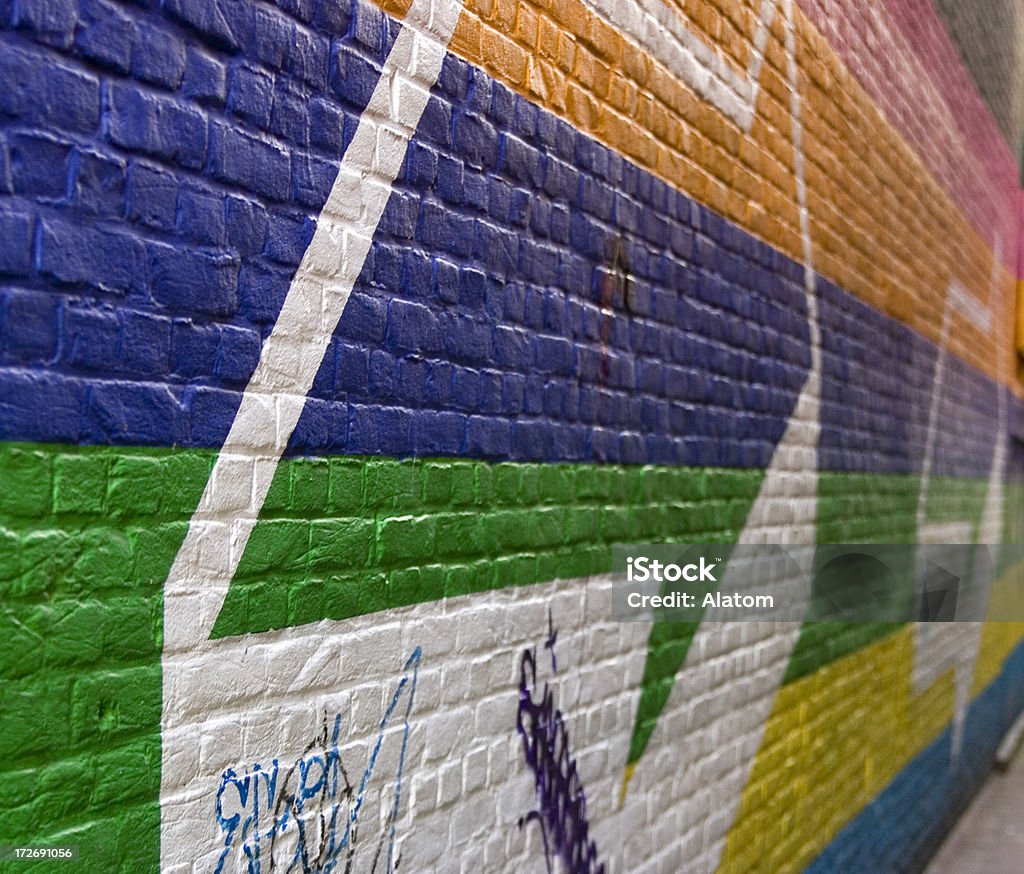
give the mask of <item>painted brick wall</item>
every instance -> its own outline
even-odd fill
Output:
[[[956,51],[986,38],[959,18],[952,38],[932,0],[704,0],[681,7],[658,0],[278,0],[0,0],[0,832],[0,843],[70,843],[99,871],[913,871],[982,780],[1001,732],[1024,706],[1024,625],[992,623],[931,628],[891,624],[613,622],[610,579],[612,547],[622,543],[1020,542],[1024,421],[1012,326],[1020,235],[1011,89],[991,70],[981,92]]]

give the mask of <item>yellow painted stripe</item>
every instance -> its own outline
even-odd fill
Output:
[[[754,124],[748,135],[643,50],[603,22],[579,0],[467,0],[450,48],[475,66],[798,261],[803,261],[798,222],[781,15],[776,15],[766,49]],[[815,267],[823,276],[938,343],[945,292],[952,278],[994,311],[989,333],[956,314],[949,349],[990,377],[1008,382],[1017,391],[1010,339],[1002,336],[1012,311],[1015,278],[1000,267],[995,301],[989,301],[994,256],[990,241],[984,241],[910,147],[887,121],[820,33],[797,11],[797,50],[800,69],[809,210]],[[739,72],[746,67],[756,17],[754,0],[704,0],[686,4],[687,24],[710,45],[719,46]],[[403,17],[409,0],[377,0],[386,11]],[[1003,240],[1004,254],[1017,242]]]
[[[780,690],[718,869],[722,872],[761,870],[800,872],[871,799],[920,751],[943,730],[953,713],[953,674],[946,674],[920,697],[912,694],[913,627],[909,626]]]
[[[952,670],[918,696],[913,694],[911,678],[915,629],[908,625],[896,633],[780,689],[719,867],[721,874],[750,871],[797,872],[803,870],[888,783],[948,725],[953,713],[954,691]],[[1024,623],[992,623],[986,623],[975,679],[975,696],[998,676],[1007,656],[1024,638]]]
[[[979,694],[998,677],[1007,658],[1024,637],[1024,622],[988,621],[983,628],[971,691],[972,698]],[[989,603],[989,616],[1021,616],[1023,605],[1019,596],[1024,590],[1024,562],[1020,562],[1007,570],[993,586]]]

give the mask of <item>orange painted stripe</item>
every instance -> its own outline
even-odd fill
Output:
[[[450,49],[506,85],[798,261],[802,261],[781,14],[776,15],[766,49],[754,124],[747,135],[650,55],[599,19],[579,0],[467,0]],[[985,332],[955,313],[949,350],[1024,396],[1015,372],[1011,331],[1016,279],[1000,266],[994,271],[994,253],[911,148],[885,118],[827,42],[799,10],[794,10],[803,117],[807,188],[814,266],[821,275],[938,343],[946,290],[953,278],[993,311],[992,330]],[[686,6],[689,23],[709,44],[721,46],[739,70],[745,69],[756,16],[749,0],[699,0]],[[397,17],[404,16],[409,0],[378,0],[384,10]],[[1016,245],[1016,240],[1003,240],[1004,251]],[[709,38],[722,33],[724,43]]]

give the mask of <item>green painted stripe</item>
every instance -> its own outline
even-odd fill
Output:
[[[474,592],[609,572],[612,544],[628,542],[731,542],[741,528],[764,475],[760,471],[712,469],[517,463],[490,464],[471,460],[404,460],[346,457],[326,459],[292,459],[282,463],[214,628],[214,638],[256,632],[324,619],[337,619]]]
[[[162,587],[216,456],[212,451],[0,444],[0,631],[6,644],[0,650],[0,842],[73,839],[102,870],[150,870],[158,858]],[[227,635],[360,614],[452,595],[608,571],[614,542],[734,542],[763,478],[758,471],[543,464],[491,464],[467,460],[404,460],[339,457],[283,461],[215,631]],[[913,541],[918,484],[917,477],[823,473],[820,479],[819,541]],[[695,627],[662,623],[652,628],[631,757],[639,757],[665,703]],[[813,671],[892,630],[881,626],[804,627],[786,680]],[[985,483],[934,478],[929,493],[929,519],[977,518]],[[1023,489],[1008,489],[1008,540],[1021,542]]]
[[[919,476],[856,474],[822,472],[819,478],[818,494],[817,541],[821,543],[912,543],[916,541],[916,517],[921,481]],[[643,756],[699,624],[655,622],[651,631],[636,718],[626,764],[632,766]],[[893,622],[861,623],[808,622],[803,625],[782,683],[795,681],[895,631],[902,624]],[[935,477],[930,479],[925,514],[928,521],[969,520],[976,531],[986,495],[987,481]],[[1021,499],[1020,488],[1007,490],[1008,509]],[[1003,542],[1024,542],[1018,534],[1016,541],[1008,527]]]
[[[0,671],[0,843],[77,843],[90,871],[153,871],[159,865],[159,825],[162,586],[208,475],[214,453],[0,444]],[[11,863],[11,871],[52,870],[55,863]]]
[[[917,540],[916,517],[921,481],[917,475],[872,475],[831,473],[820,476],[817,539],[819,543],[913,543]],[[835,623],[809,622],[804,625],[792,654],[783,683],[793,682],[897,630],[903,623]],[[925,507],[925,519],[930,522],[969,521],[975,537],[983,508],[988,484],[986,480],[933,477],[929,481]],[[1008,531],[1004,542],[1013,540]],[[1012,504],[1008,493],[1007,506]]]

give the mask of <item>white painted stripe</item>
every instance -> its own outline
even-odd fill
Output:
[[[414,0],[345,155],[310,244],[298,268],[272,332],[268,338],[169,575],[164,592],[164,650],[187,649],[208,637],[263,505],[281,457],[296,426],[310,388],[362,267],[413,135],[426,106],[462,8],[459,0]]]
[[[1024,712],[1022,712],[1011,726],[1001,741],[995,755],[996,766],[1001,770],[1005,770],[1009,768],[1017,751],[1024,740]]]
[[[254,646],[251,636],[212,642],[209,636],[281,458],[302,411],[306,397],[362,266],[413,134],[425,108],[462,8],[459,0],[414,0],[343,160],[310,245],[301,262],[273,330],[268,339],[165,585],[161,740],[161,871],[191,872],[217,856],[219,840],[209,816],[221,770],[211,763],[211,745],[224,745],[249,761],[249,749],[263,755],[259,733],[235,710],[204,721],[198,717],[248,690],[266,704],[291,691],[304,699],[299,709],[308,718],[311,691],[320,685],[319,666],[337,657],[341,634],[329,637],[326,623],[259,637],[259,641],[294,640],[298,649],[276,653],[271,666],[267,646]],[[281,709],[273,706],[257,708],[265,719],[279,720]]]
[[[992,329],[992,311],[1000,300],[999,287],[1001,275],[1001,239],[997,238],[993,247],[993,265],[987,303],[983,304],[975,298],[955,278],[950,281],[945,302],[940,342],[935,365],[917,509],[917,539],[920,544],[971,543],[975,525],[968,519],[929,523],[926,518],[927,499],[937,437],[939,407],[944,385],[949,336],[954,310],[966,317],[980,330],[987,332]],[[982,622],[918,623],[915,629],[912,680],[914,694],[921,694],[949,670],[954,671],[954,707],[952,719],[952,768],[956,763],[960,753],[976,663],[981,643]],[[1008,422],[1005,383],[997,381],[997,428],[984,505],[974,542],[984,544],[998,544],[1002,537]],[[1002,327],[994,342],[1000,361],[1000,376],[1005,377],[1005,363],[1008,359],[1007,332]]]
[[[625,36],[640,50],[656,59],[696,93],[733,121],[744,131],[749,131],[755,116],[755,106],[759,90],[759,80],[769,30],[776,14],[777,0],[762,0],[746,70],[742,73],[736,69],[720,48],[713,47],[694,31],[681,10],[669,7],[664,0],[584,0],[584,4],[602,20]]]
[[[954,280],[949,284],[948,295],[948,300],[959,313],[965,317],[980,330],[987,333],[991,330],[992,316],[991,301],[983,304],[967,291],[962,284]],[[995,251],[998,258],[998,245]]]
[[[722,622],[720,609],[707,609],[646,750],[636,769],[635,788],[642,798],[656,788],[668,749],[677,776],[663,796],[664,807],[691,825],[691,832],[674,836],[688,849],[672,870],[701,874],[717,871],[777,694],[803,623],[780,619],[803,613],[811,601],[811,550],[795,552],[802,560],[800,579],[787,582],[786,597],[780,598],[774,621],[756,622]],[[776,544],[813,545],[816,540],[820,398],[822,358],[803,159],[801,109],[792,7],[792,0],[782,0],[795,158],[796,190],[804,257],[804,280],[811,351],[811,367],[785,431],[774,452],[758,494],[738,538],[738,544]],[[722,682],[722,667],[730,651],[740,642],[755,655],[743,671]],[[727,571],[721,590],[746,589],[745,580],[729,578]],[[690,741],[707,733],[714,735],[713,752]],[[661,870],[637,858],[631,871]],[[722,719],[717,701],[725,701],[727,689],[729,719]]]

